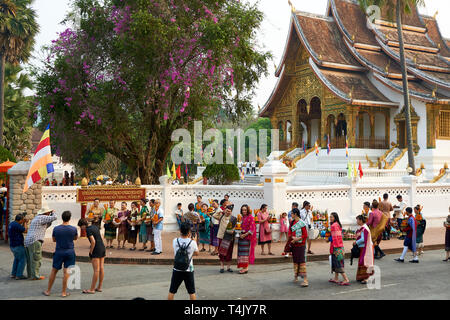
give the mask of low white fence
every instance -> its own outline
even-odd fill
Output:
[[[264,202],[279,215],[290,210],[292,202],[297,202],[301,205],[306,199],[318,210],[338,213],[342,223],[346,226],[355,226],[355,217],[361,213],[363,202],[378,199],[385,193],[389,193],[389,199],[393,204],[397,202],[395,198],[398,194],[402,195],[407,204],[413,206],[417,204],[423,205],[424,209],[423,213],[428,222],[428,226],[442,226],[445,217],[449,214],[450,198],[450,184],[418,184],[413,181],[409,183],[385,184],[361,184],[354,180],[350,183],[318,186],[288,186],[284,183],[275,184],[267,183],[263,186],[229,185],[225,186],[205,185],[145,185],[147,199],[161,199],[165,214],[164,225],[165,230],[174,231],[177,227],[174,213],[177,203],[182,203],[183,210],[187,211],[188,203],[196,203],[196,196],[201,195],[207,204],[209,199],[223,199],[226,193],[235,205],[234,215],[238,213],[242,204],[248,204],[251,209],[259,208]],[[42,194],[42,202],[55,210],[59,216],[65,210],[70,210],[73,214],[72,223],[75,225],[80,216],[81,206],[76,201],[76,187],[43,187]]]

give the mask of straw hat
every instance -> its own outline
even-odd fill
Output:
[[[47,208],[49,207],[42,207],[37,213],[37,215],[40,215],[51,212],[54,210],[52,209]]]

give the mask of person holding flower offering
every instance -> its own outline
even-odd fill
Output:
[[[127,220],[130,213],[130,212],[127,208],[127,203],[122,201],[121,206],[121,211],[119,211],[116,219],[116,223],[118,223],[118,238],[117,236],[118,244],[118,249],[125,249],[125,242],[127,241],[128,235],[128,224]],[[120,244],[122,240],[122,246],[121,248]]]
[[[138,250],[143,252],[147,248],[146,244],[148,240],[147,231],[147,223],[145,222],[151,223],[150,213],[146,205],[148,201],[148,200],[144,198],[140,200],[141,209],[139,213],[139,220],[140,224],[139,235],[139,242],[142,243],[142,248]]]
[[[356,234],[357,238],[352,245],[358,245],[360,253],[356,278],[356,280],[363,284],[367,284],[367,280],[373,273],[374,257],[372,240],[370,230],[365,222],[366,218],[362,215],[358,215],[356,218],[357,225],[361,227]]]
[[[206,251],[205,247],[205,243],[209,245],[209,249],[208,252],[211,252],[210,237],[210,216],[208,213],[208,205],[205,203],[203,203],[199,215],[200,215],[199,234],[199,241],[201,245],[202,243],[202,248],[199,252],[204,252]]]
[[[203,200],[202,202],[202,197],[201,195],[197,195],[197,202],[195,204],[195,213],[196,211],[199,215],[202,210]]]
[[[102,211],[100,207],[100,201],[97,197],[94,201],[93,205],[90,208],[88,212],[88,216],[87,220],[92,223],[92,224],[97,226],[99,230],[101,229],[102,215]]]
[[[303,277],[302,287],[309,287],[306,270],[306,245],[308,234],[307,226],[303,221],[300,216],[300,212],[297,207],[292,210],[292,221],[289,228],[288,236],[288,240],[284,251],[291,252],[293,257],[294,271],[294,282],[298,282],[298,276]]]
[[[128,227],[128,243],[130,243],[133,245],[130,249],[131,251],[135,251],[136,249],[137,236],[139,233],[140,227],[137,223],[139,218],[138,203],[136,202],[132,202],[131,205],[131,212],[128,217],[127,219]]]
[[[219,220],[215,218],[214,219],[214,214],[218,212],[222,216],[223,212],[219,205],[219,201],[217,199],[213,200],[212,205],[213,210],[211,214],[211,229],[210,234],[211,232],[210,238],[211,244],[214,248],[214,251],[210,254],[213,255],[218,255],[219,240],[217,237],[218,232],[219,228]]]
[[[109,201],[109,207],[105,208],[102,218],[104,222],[105,233],[104,235],[106,242],[106,248],[114,248],[113,246],[113,242],[116,238],[116,227],[113,223],[113,219],[117,218],[116,217],[117,212],[117,208],[115,208],[115,201],[110,200],[112,201]]]
[[[272,230],[269,223],[269,219],[270,217],[267,209],[267,205],[263,204],[260,209],[257,216],[259,223],[259,235],[258,244],[261,245],[262,252],[261,255],[265,255],[264,250],[264,245],[267,244],[268,246],[268,254],[270,255],[274,255],[271,251],[272,234]]]
[[[221,266],[220,273],[224,273],[224,264],[227,263],[227,272],[234,272],[231,268],[231,264],[234,242],[234,236],[237,219],[236,217],[232,216],[233,205],[227,207],[223,215],[219,213],[215,213],[213,217],[219,220],[219,229],[218,233],[219,243],[219,249],[218,249],[220,261]]]
[[[426,221],[423,217],[422,212],[422,206],[418,205],[414,208],[415,218],[417,222],[417,234],[416,239],[418,255],[422,255],[424,251],[423,235],[425,231],[426,227]]]
[[[244,204],[241,208],[240,213],[242,217],[242,222],[241,227],[242,231],[239,237],[238,242],[238,268],[242,268],[239,272],[239,274],[244,274],[248,273],[249,264],[254,264],[255,258],[255,249],[257,244],[256,229],[256,225],[250,209],[248,205]]]

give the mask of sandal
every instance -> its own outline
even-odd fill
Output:
[[[95,291],[98,292],[102,292],[102,289],[97,289],[96,287]]]
[[[239,271],[239,274],[248,274],[248,270],[246,271],[241,271],[243,270]]]
[[[207,250],[203,248],[204,249],[202,249],[198,252],[205,252]]]
[[[273,255],[271,256],[275,255],[271,252],[269,252],[268,255]]]
[[[350,286],[350,282],[339,282],[338,284],[341,286]]]
[[[262,252],[261,255],[266,255],[266,253]]]
[[[46,296],[50,296],[50,293],[47,293],[44,291],[41,293]]]
[[[301,287],[308,287],[309,286],[308,282],[303,282],[301,285]]]
[[[233,271],[230,267],[228,270],[227,268],[227,272],[233,273]]]
[[[95,290],[94,292],[92,292],[88,290],[83,290],[82,293],[85,294],[95,294]]]
[[[333,279],[329,279],[328,281],[332,283],[340,284],[339,283],[339,282]]]
[[[70,293],[66,293],[66,295],[64,296],[60,296],[63,298],[69,297],[70,295]]]

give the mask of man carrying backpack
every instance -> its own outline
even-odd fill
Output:
[[[175,255],[173,272],[172,274],[171,283],[169,291],[168,300],[173,300],[181,283],[184,282],[189,295],[190,295],[190,300],[196,300],[194,276],[194,269],[192,259],[195,254],[196,257],[199,253],[197,243],[190,238],[190,225],[187,223],[181,223],[180,229],[181,237],[173,239],[173,246]]]

